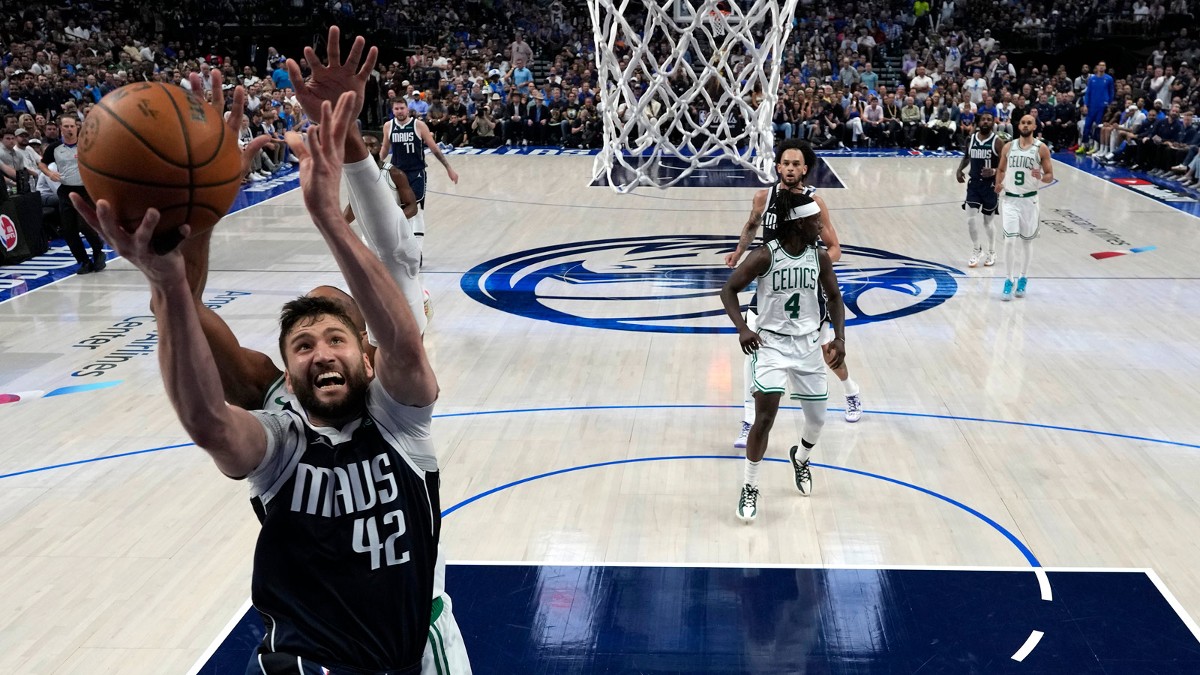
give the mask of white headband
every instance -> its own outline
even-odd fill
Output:
[[[820,206],[814,201],[799,206],[789,211],[786,221],[793,221],[819,214],[820,212]]]

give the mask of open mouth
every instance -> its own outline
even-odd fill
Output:
[[[344,385],[346,381],[344,376],[340,373],[336,372],[327,372],[320,375],[315,379],[314,384],[317,389],[327,389],[333,387]]]

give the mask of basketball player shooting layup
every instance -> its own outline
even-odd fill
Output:
[[[1033,136],[1037,123],[1032,115],[1025,115],[1018,121],[1019,136],[1008,142],[1002,150],[1000,167],[997,173],[995,191],[1005,193],[1001,211],[1005,236],[1005,248],[1007,272],[1002,294],[1003,301],[1011,300],[1014,293],[1014,277],[1016,281],[1015,295],[1019,298],[1026,296],[1027,276],[1032,257],[1033,243],[1038,236],[1039,224],[1038,192],[1042,184],[1053,182],[1053,170],[1048,147]],[[1015,277],[1015,241],[1020,238],[1021,262],[1019,277]]]
[[[959,184],[967,182],[967,191],[963,206],[968,213],[968,227],[973,249],[967,266],[974,268],[982,262],[984,266],[989,267],[995,265],[995,250],[996,240],[993,219],[998,209],[998,196],[995,190],[996,168],[999,164],[1002,146],[999,138],[994,134],[994,117],[986,112],[977,115],[977,131],[967,139],[964,156],[955,174]],[[986,254],[979,236],[980,215],[987,240]],[[969,182],[963,175],[969,164]]]
[[[816,188],[803,184],[807,173],[816,164],[816,154],[808,143],[790,140],[784,142],[776,151],[778,183],[770,188],[759,190],[754,196],[751,214],[743,227],[737,247],[724,258],[728,267],[735,267],[742,256],[751,245],[761,224],[763,231],[763,246],[777,238],[776,225],[778,221],[776,203],[779,196],[786,191],[810,196],[820,208],[822,225],[818,244],[826,249],[832,261],[837,262],[841,256],[840,243],[824,201],[815,194]],[[743,420],[740,432],[734,443],[734,448],[745,448],[750,429],[755,419],[755,406],[753,394],[751,359],[747,356],[744,362],[744,375]],[[862,406],[858,385],[850,378],[847,367],[843,361],[838,367],[830,366],[843,384],[846,402],[844,417],[849,422],[857,422],[861,417]],[[754,329],[758,310],[753,300],[746,314],[747,323]],[[827,346],[833,336],[826,331],[822,343]],[[831,353],[826,349],[826,361],[830,363]]]
[[[800,444],[789,449],[796,487],[806,497],[813,491],[809,459],[824,424],[828,392],[826,365],[821,344],[823,323],[828,316],[836,336],[828,348],[829,366],[840,366],[845,356],[844,307],[830,256],[817,244],[822,222],[820,208],[809,196],[786,191],[779,195],[777,206],[780,217],[778,238],[752,252],[732,275],[720,293],[725,310],[737,329],[742,351],[753,357],[756,416],[747,442],[743,485],[736,513],[745,523],[755,520],[758,510],[758,473],[783,393],[790,388],[793,399],[802,399],[805,422]],[[742,316],[737,294],[757,278],[758,330],[752,330]]]
[[[428,631],[439,526],[436,458],[427,431],[438,386],[424,353],[416,323],[401,293],[380,263],[354,235],[342,217],[338,197],[345,134],[353,128],[354,94],[341,95],[336,111],[326,102],[307,147],[298,135],[289,134],[287,142],[300,159],[304,201],[351,288],[362,299],[363,314],[373,327],[379,347],[373,369],[363,352],[353,323],[338,302],[304,297],[285,306],[280,339],[288,386],[298,401],[281,413],[249,412],[223,404],[220,377],[201,330],[180,251],[157,255],[149,247],[159,213],[151,209],[133,234],[122,230],[109,203],[102,201],[93,209],[81,199],[74,200],[87,219],[111,234],[113,245],[148,277],[154,298],[161,339],[160,362],[168,394],[186,430],[213,458],[223,474],[249,478],[263,527],[254,559],[253,597],[269,631],[256,659],[261,673],[319,673],[322,669],[419,674]]]

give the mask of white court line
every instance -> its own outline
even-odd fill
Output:
[[[187,675],[197,675],[200,670],[215,653],[219,647],[229,635],[251,607],[251,600],[248,598],[234,616],[219,633],[217,638],[209,645],[204,652],[189,670]]]
[[[840,176],[829,161],[827,157],[823,157],[818,154],[818,158],[824,160],[825,166],[829,169],[840,184],[842,189],[850,189],[846,181],[842,180]],[[852,157],[845,157],[848,159],[856,159]],[[825,188],[828,189],[839,189],[837,188]]]
[[[1018,662],[1022,662],[1032,651],[1039,643],[1044,634],[1044,632],[1033,630],[1024,644],[1011,658]]]
[[[1036,568],[1035,573],[1038,580],[1042,600],[1047,601],[1052,601],[1052,591],[1046,571],[1044,568]]]
[[[1154,570],[1148,568],[1145,573],[1155,585],[1196,639],[1200,642],[1200,628],[1174,596]]]

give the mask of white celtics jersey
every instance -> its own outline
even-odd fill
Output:
[[[272,384],[269,388],[262,405],[262,410],[273,412],[283,412],[285,404],[290,401],[295,401],[294,396],[287,390],[284,375],[281,374]]]
[[[1020,144],[1021,140],[1018,136],[1010,142],[1007,157],[1007,167],[1004,179],[1004,191],[1010,195],[1029,196],[1037,191],[1041,180],[1033,177],[1032,171],[1041,167],[1040,152],[1041,142],[1035,138],[1029,148],[1021,148]]]
[[[780,241],[776,240],[766,244],[771,256],[770,268],[757,281],[758,327],[778,334],[798,336],[808,334],[820,329],[825,312],[823,295],[820,289],[819,278],[820,272],[819,249],[811,245],[795,258],[786,252]]]

